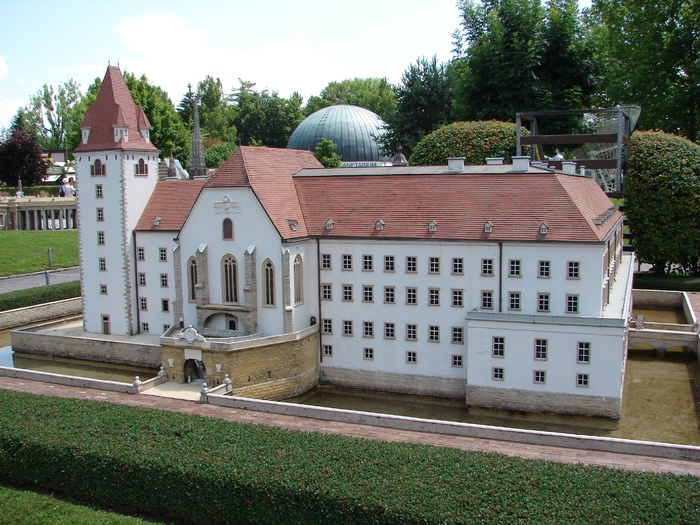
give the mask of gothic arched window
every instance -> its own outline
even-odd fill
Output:
[[[263,275],[264,280],[263,287],[264,305],[269,306],[275,306],[275,298],[274,267],[270,259],[267,259],[263,264]]]
[[[234,236],[233,227],[233,223],[230,218],[226,218],[223,222],[222,228],[223,232],[223,240],[233,240]]]
[[[303,264],[302,260],[301,255],[297,254],[294,260],[294,266],[293,264],[294,272],[294,303],[298,304],[303,302]]]
[[[222,261],[222,272],[223,276],[222,283],[222,297],[224,303],[238,303],[238,286],[237,263],[235,259],[232,255],[226,255]]]
[[[197,270],[197,265],[195,257],[191,257],[188,262],[187,270],[188,280],[188,291],[189,301],[195,301],[196,299]]]

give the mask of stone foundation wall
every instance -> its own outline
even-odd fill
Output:
[[[466,402],[468,407],[491,408],[524,412],[536,412],[581,416],[586,416],[619,419],[621,410],[621,399],[601,396],[578,395],[552,392],[536,392],[528,390],[499,388],[469,385],[466,388]]]
[[[0,330],[3,330],[25,325],[73,315],[78,315],[82,313],[82,298],[78,297],[48,303],[0,312]]]
[[[463,399],[465,394],[466,379],[451,378],[405,374],[321,366],[319,383],[341,387],[371,390],[378,390],[396,393],[433,396]]]

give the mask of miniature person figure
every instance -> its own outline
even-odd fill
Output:
[[[59,196],[66,197],[73,197],[74,195],[74,188],[69,182],[68,178],[63,178],[63,183],[59,191]]]

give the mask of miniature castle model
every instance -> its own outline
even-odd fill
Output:
[[[632,258],[622,253],[622,215],[592,179],[576,175],[571,165],[560,171],[530,165],[527,157],[516,157],[512,166],[495,159],[482,166],[465,166],[462,159],[450,159],[448,165],[323,169],[309,151],[241,146],[209,179],[157,181],[157,151],[148,140],[148,120],[132,100],[118,68],[109,67],[99,95],[83,121],[83,141],[76,150],[85,331],[126,335],[141,333],[162,334],[163,364],[173,378],[183,380],[183,366],[206,368],[207,382],[225,374],[249,384],[275,379],[275,359],[257,365],[260,371],[238,379],[225,360],[243,347],[262,356],[283,339],[286,345],[276,359],[293,361],[304,344],[314,361],[292,372],[330,385],[461,398],[470,406],[614,417],[620,414],[631,290]],[[199,337],[177,338],[185,326]]]

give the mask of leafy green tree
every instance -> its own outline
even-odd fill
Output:
[[[301,99],[297,94],[287,99],[278,96],[277,92],[270,92],[266,90],[259,92],[253,89],[256,84],[241,80],[239,88],[235,90],[232,96],[236,106],[236,115],[235,124],[238,131],[239,141],[247,145],[260,144],[270,147],[285,148],[292,133],[303,119],[303,115],[301,111]]]
[[[382,140],[384,152],[391,155],[397,151],[398,146],[402,146],[408,155],[415,145],[426,135],[452,121],[453,84],[448,63],[438,63],[436,56],[429,60],[421,57],[403,73],[400,84],[395,87],[397,100],[396,111],[386,116],[387,131]]]
[[[609,101],[638,104],[643,108],[637,127],[641,129],[660,129],[672,133],[679,133],[694,141],[698,140],[700,129],[700,38],[697,31],[700,26],[700,3],[696,0],[660,0],[653,2],[642,0],[594,0],[592,10],[593,22],[601,51],[606,64],[606,95]]]
[[[634,237],[635,252],[641,261],[653,264],[656,273],[663,273],[668,263],[677,264],[695,275],[700,274],[700,146],[678,136],[656,131],[652,132],[635,132],[631,138],[624,194],[625,198],[625,214]]]
[[[25,132],[17,130],[11,133],[6,133],[0,142],[0,181],[10,186],[17,186],[20,179],[23,186],[26,187],[40,183],[46,175],[46,165],[41,158],[41,147],[33,136]]]
[[[236,151],[237,145],[231,142],[219,142],[204,150],[204,154],[206,167],[216,169]]]
[[[508,162],[516,152],[516,129],[514,124],[500,121],[480,121],[476,122],[457,122],[443,127],[423,138],[415,147],[410,158],[410,163],[417,165],[445,165],[448,157],[465,157],[466,164],[484,164],[489,157],[504,157]]]
[[[319,96],[311,96],[304,110],[305,117],[318,110],[332,105],[345,104],[362,107],[375,113],[385,120],[396,110],[396,95],[391,85],[386,78],[356,78],[335,82],[330,82],[322,91]]]
[[[340,167],[342,164],[342,159],[335,151],[337,147],[335,143],[328,139],[322,138],[318,145],[316,147],[314,153],[315,158],[326,168],[331,168]]]
[[[220,79],[207,76],[203,81],[198,84],[197,94],[200,104],[199,110],[200,126],[204,138],[226,142],[235,142],[237,133],[236,128],[234,123],[236,114],[235,108],[229,104],[225,95]]]
[[[82,117],[77,107],[82,97],[79,86],[74,80],[70,79],[66,82],[61,83],[56,87],[46,84],[30,99],[30,104],[20,110],[21,118],[25,131],[35,134],[41,148],[48,150],[55,150],[68,149],[67,137],[70,130],[78,120],[78,124]]]

